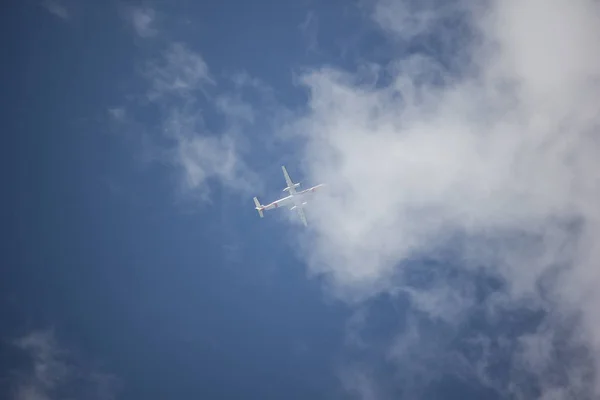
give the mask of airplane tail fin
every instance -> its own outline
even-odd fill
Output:
[[[263,208],[259,201],[257,197],[254,197],[255,208],[258,212],[261,219],[262,218],[264,217],[263,211]]]

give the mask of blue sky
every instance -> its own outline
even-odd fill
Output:
[[[598,395],[600,328],[596,315],[600,226],[598,172],[599,83],[600,59],[595,48],[600,35],[598,5],[590,1],[491,1],[478,5],[464,0],[419,2],[407,0],[332,1],[110,2],[48,0],[15,2],[3,14],[3,134],[2,174],[6,189],[2,201],[3,238],[0,280],[0,394],[9,400],[217,398],[264,399],[590,399]],[[288,210],[270,211],[260,220],[251,199],[256,195],[264,204],[282,195],[282,164],[303,187],[327,181],[329,188],[307,208],[308,229]]]

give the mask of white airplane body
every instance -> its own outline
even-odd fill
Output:
[[[284,165],[282,168],[283,172],[287,186],[283,191],[288,191],[289,195],[266,205],[261,205],[257,197],[254,197],[255,208],[258,212],[260,217],[264,217],[263,211],[274,209],[281,207],[292,205],[290,210],[296,210],[303,224],[307,227],[307,220],[303,208],[307,203],[307,197],[315,192],[325,186],[323,183],[301,191],[296,191],[296,188],[300,186],[300,183],[293,183]]]

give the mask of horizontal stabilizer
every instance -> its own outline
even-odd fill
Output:
[[[263,207],[260,203],[257,197],[254,197],[253,199],[256,207],[255,208],[258,212],[260,217],[263,218],[264,216],[263,211]]]

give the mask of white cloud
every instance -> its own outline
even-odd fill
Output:
[[[60,18],[65,20],[69,18],[69,13],[67,9],[64,5],[57,1],[51,0],[44,0],[41,4],[47,10],[52,14]]]
[[[234,95],[222,95],[217,98],[215,102],[218,110],[233,121],[237,121],[250,124],[255,121],[254,111],[251,105],[243,100],[239,94]]]
[[[330,183],[330,188],[310,208],[310,232],[301,241],[312,272],[326,274],[337,293],[348,301],[360,302],[383,291],[406,294],[412,307],[448,329],[448,341],[429,343],[424,330],[414,321],[390,343],[388,357],[414,378],[413,393],[441,369],[457,368],[462,377],[477,378],[482,385],[521,397],[514,387],[520,373],[531,377],[540,385],[540,398],[565,397],[569,384],[585,389],[592,385],[586,375],[590,360],[564,364],[570,369],[561,382],[546,382],[546,375],[534,374],[541,364],[549,368],[563,361],[545,358],[566,319],[560,316],[580,313],[582,332],[578,337],[564,336],[576,349],[586,345],[600,369],[600,319],[594,309],[599,302],[598,241],[600,234],[600,168],[598,128],[600,122],[599,55],[595,48],[600,36],[597,3],[590,0],[512,1],[492,0],[484,10],[462,0],[448,2],[375,1],[372,17],[395,44],[431,36],[443,61],[417,54],[400,54],[388,65],[369,64],[357,74],[332,68],[316,69],[302,78],[311,93],[308,114],[291,122],[305,142],[302,164],[310,181]],[[247,190],[255,178],[241,158],[244,150],[240,126],[255,123],[258,113],[236,93],[210,94],[217,86],[203,57],[181,44],[174,44],[146,70],[150,101],[160,107],[161,138],[171,140],[164,159],[182,170],[182,185],[208,199],[207,184],[212,178],[235,190]],[[482,355],[468,362],[445,348],[463,323],[476,312],[491,323],[503,322],[504,312],[522,308],[547,312],[545,329],[520,337],[479,339]],[[475,273],[481,269],[505,284],[501,292],[479,303],[476,282],[447,281],[439,277],[428,288],[413,288],[402,275],[405,262],[425,255],[441,259],[441,250],[451,246],[464,271]],[[364,398],[380,398],[377,376],[361,368],[348,372],[352,389]],[[518,361],[507,363],[513,375],[510,381],[499,381],[487,371],[498,351],[513,352]],[[205,124],[199,99],[206,99],[227,119],[226,128],[213,133]],[[242,73],[232,79],[238,90],[242,87],[263,87],[262,83]],[[352,342],[364,344],[359,334],[362,318],[353,326]],[[432,371],[428,366],[443,361]],[[521,346],[510,347],[515,339]]]
[[[191,50],[182,43],[172,43],[164,53],[161,59],[150,63],[146,71],[146,75],[151,85],[151,89],[148,95],[151,100],[157,100],[161,97],[166,96],[178,96],[188,98],[203,92],[206,85],[214,85],[215,83],[209,72],[208,66],[202,57],[197,53]]]
[[[122,129],[134,131],[146,161],[157,161],[176,170],[175,176],[182,200],[193,199],[211,202],[211,183],[217,183],[236,192],[247,194],[259,185],[257,178],[242,159],[247,147],[242,134],[243,127],[256,122],[255,109],[242,98],[242,89],[247,88],[261,92],[266,89],[263,83],[245,74],[236,74],[233,78],[234,90],[228,91],[219,88],[202,56],[184,44],[175,42],[169,44],[155,57],[143,63],[142,76],[147,84],[143,101],[136,100],[126,106],[109,108],[108,114]],[[222,118],[224,123],[216,129],[208,127],[204,118],[205,113]],[[136,117],[148,112],[153,115],[151,124]],[[134,93],[132,98],[139,99]]]
[[[16,391],[15,399],[41,399],[50,398],[49,393],[53,391],[66,378],[69,373],[68,367],[64,362],[51,332],[34,332],[16,341],[16,346],[23,350],[31,357],[32,363],[32,367],[24,382],[19,385]]]
[[[109,115],[113,120],[118,121],[123,121],[126,117],[126,111],[124,107],[112,107],[107,110],[107,111]]]
[[[442,20],[468,14],[476,36],[446,36],[440,43],[449,46],[452,39],[463,40],[468,58],[452,58],[450,65],[463,65],[459,73],[447,71],[442,63],[424,56],[399,54],[392,64],[378,66],[361,75],[329,68],[317,69],[303,77],[311,93],[308,115],[295,123],[305,141],[304,166],[310,180],[330,182],[330,192],[311,207],[311,233],[306,240],[307,258],[312,270],[326,274],[338,293],[351,300],[396,288],[400,263],[423,254],[434,254],[449,240],[459,235],[468,238],[459,250],[464,269],[483,267],[507,283],[505,302],[541,305],[539,285],[553,301],[547,306],[549,314],[582,312],[583,344],[588,345],[600,369],[600,320],[597,316],[600,252],[597,245],[600,235],[600,136],[600,53],[596,50],[600,37],[599,5],[592,0],[513,1],[493,0],[485,10],[458,0],[438,11],[434,2],[420,3],[385,0],[376,3],[374,18],[391,38],[409,40],[419,35],[451,32],[437,23]],[[472,307],[474,298],[470,292],[456,292],[456,286],[415,295],[413,304],[434,316],[447,307],[441,314],[461,315]],[[441,48],[439,53],[448,58],[448,49]]]
[[[16,380],[12,383],[12,400],[50,400],[62,398],[65,393],[70,393],[76,398],[107,400],[113,399],[115,391],[115,377],[89,369],[80,361],[76,360],[73,354],[58,344],[53,332],[48,331],[34,331],[14,341],[14,345],[25,353],[29,362],[28,368],[18,368],[12,372],[16,376]]]
[[[236,191],[246,192],[251,190],[254,177],[243,161],[234,134],[215,134],[207,131],[199,117],[195,114],[199,111],[192,109],[183,109],[173,108],[164,122],[163,131],[166,136],[174,140],[175,146],[168,150],[168,159],[178,167],[183,173],[182,188],[188,193],[195,193],[205,200],[210,200],[209,194],[208,181],[212,179],[227,187]]]
[[[456,11],[458,2],[454,0],[447,1],[441,0],[424,0],[418,1],[410,0],[406,1],[388,0],[380,0],[375,2],[372,12],[372,17],[382,28],[392,32],[403,40],[409,40],[419,35],[429,33],[441,19]]]
[[[413,252],[428,249],[443,228],[451,227],[475,234],[486,232],[491,235],[514,229],[541,236],[555,246],[571,238],[571,232],[560,227],[550,228],[549,221],[583,217],[588,224],[595,223],[598,194],[596,126],[598,103],[592,101],[596,89],[595,70],[587,65],[591,48],[578,54],[572,50],[559,62],[539,64],[539,68],[555,82],[556,90],[538,84],[529,72],[507,66],[505,60],[513,58],[515,42],[528,43],[527,30],[514,40],[499,37],[493,27],[483,31],[484,38],[499,45],[499,50],[486,60],[478,59],[482,70],[465,78],[445,77],[451,84],[440,87],[421,80],[424,73],[441,69],[433,60],[413,57],[399,62],[392,84],[382,89],[358,84],[352,75],[329,69],[318,70],[304,78],[312,93],[309,116],[299,124],[307,133],[306,168],[315,179],[335,183],[335,188],[314,220],[318,257],[328,265],[338,281],[351,283],[355,277],[376,279]],[[565,19],[563,24],[574,30],[582,21]],[[507,6],[503,3],[492,10],[493,15],[502,14]],[[538,38],[545,25],[539,21],[534,37]],[[499,24],[511,32],[512,19]],[[562,31],[555,24],[548,24],[546,30]],[[511,3],[517,16],[522,6]],[[533,40],[532,51],[540,51],[538,43]],[[581,9],[586,21],[591,12]],[[560,72],[578,71],[569,77]],[[572,34],[574,42],[583,33]],[[579,30],[591,30],[589,23]],[[512,82],[512,89],[500,86]],[[356,282],[364,285],[365,278]]]
[[[145,38],[151,37],[157,35],[157,30],[153,27],[155,20],[156,14],[154,9],[148,8],[143,8],[135,7],[131,9],[130,19],[131,17],[131,22],[138,36]]]
[[[359,398],[365,400],[374,400],[380,398],[381,394],[380,394],[377,386],[374,381],[373,372],[367,373],[363,365],[356,366],[346,366],[341,372],[339,377],[345,390],[350,393],[355,395]]]
[[[299,26],[301,33],[306,43],[308,51],[318,51],[319,48],[318,33],[319,20],[317,15],[313,11],[307,12],[307,14],[303,22]]]

